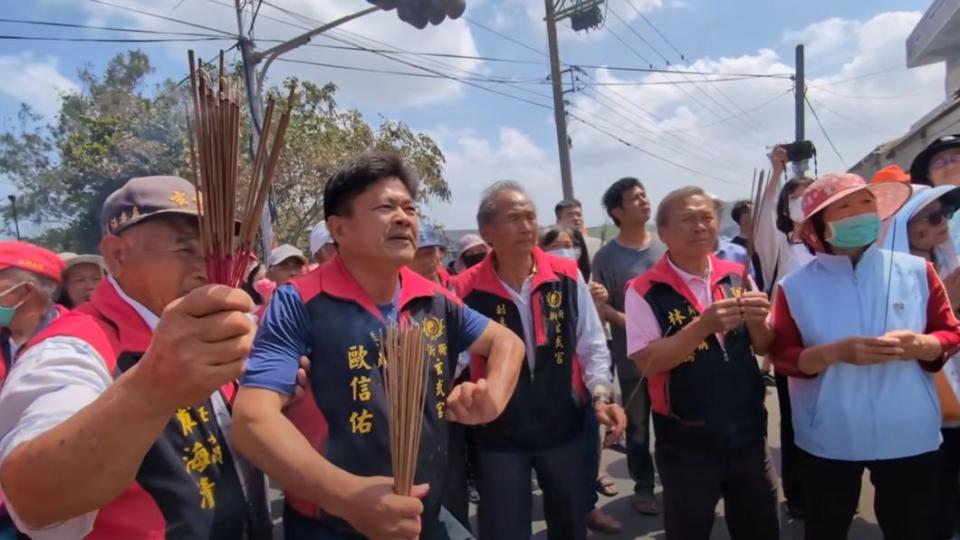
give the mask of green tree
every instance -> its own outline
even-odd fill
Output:
[[[59,115],[54,124],[46,124],[26,106],[21,107],[19,130],[0,134],[0,173],[18,187],[18,209],[22,220],[32,222],[43,231],[34,240],[55,249],[95,253],[100,234],[99,213],[105,197],[132,176],[174,174],[190,178],[183,91],[170,79],[152,87],[145,79],[152,71],[148,56],[136,50],[114,56],[101,76],[86,68],[80,71],[81,92],[63,96]],[[306,247],[310,227],[322,218],[322,194],[325,183],[334,170],[349,157],[367,148],[393,149],[401,153],[419,173],[422,187],[421,199],[449,200],[450,191],[442,175],[445,160],[438,146],[429,136],[415,132],[401,122],[381,118],[377,127],[369,125],[358,111],[338,109],[335,99],[336,86],[289,80],[283,86],[298,83],[298,96],[287,133],[287,142],[274,179],[275,233],[278,241]],[[282,104],[286,92],[275,87],[268,92]],[[244,124],[244,139],[249,140],[249,125]]]

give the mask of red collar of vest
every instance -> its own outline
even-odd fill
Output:
[[[304,302],[321,293],[351,301],[363,307],[378,318],[383,320],[383,316],[377,305],[363,289],[337,254],[334,258],[307,274],[294,279],[291,283],[298,289]],[[399,272],[400,292],[398,303],[398,310],[402,310],[413,299],[435,296],[440,289],[438,285],[426,279],[404,266]]]
[[[85,311],[103,318],[109,321],[117,328],[120,350],[137,353],[146,351],[150,344],[153,333],[141,317],[120,295],[110,280],[104,279],[94,292],[89,302],[77,308],[77,311]]]
[[[557,281],[563,276],[572,279],[576,279],[578,269],[575,261],[548,254],[539,248],[535,248],[533,252],[535,271],[532,278],[531,290],[535,290],[544,284]],[[472,274],[473,280],[467,277],[461,282],[473,281],[471,290],[480,290],[509,300],[513,298],[502,284],[495,270],[496,252],[493,253],[468,271],[468,275]]]
[[[646,277],[648,281],[666,284],[683,297],[700,312],[704,311],[701,303],[692,293],[683,278],[675,271],[668,258],[670,252],[666,252],[647,273]],[[737,263],[719,259],[713,253],[709,255],[711,265],[710,288],[712,292],[718,283],[729,275],[741,275],[744,267]],[[634,285],[635,289],[642,294],[640,280],[635,280]]]

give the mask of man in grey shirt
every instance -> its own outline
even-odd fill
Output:
[[[627,282],[652,267],[665,251],[665,247],[646,226],[650,216],[650,205],[643,184],[635,178],[627,177],[617,181],[608,188],[603,197],[603,205],[619,230],[618,236],[598,251],[593,262],[593,280],[603,285],[608,291],[608,301],[601,311],[601,318],[609,323],[612,337],[611,354],[618,377],[628,417],[627,438],[627,460],[630,474],[635,483],[631,506],[636,512],[647,515],[656,515],[658,510],[654,493],[654,466],[650,451],[650,402],[645,381],[641,382],[641,372],[627,356],[624,311],[624,301]]]

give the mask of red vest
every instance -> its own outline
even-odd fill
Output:
[[[204,404],[178,410],[144,458],[134,482],[116,499],[99,509],[93,530],[86,539],[123,540],[269,538],[269,517],[264,506],[262,511],[246,501],[234,461],[209,398]],[[95,292],[90,302],[62,317],[30,341],[28,347],[54,336],[69,336],[81,339],[96,350],[114,377],[118,377],[138,361],[152,340],[152,332],[135,310],[121,298],[109,280],[104,280]],[[235,385],[231,384],[221,390],[224,401],[229,404],[235,392]]]

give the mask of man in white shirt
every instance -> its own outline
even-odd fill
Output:
[[[270,524],[266,509],[262,477],[240,462],[229,449],[229,403],[255,334],[252,299],[241,290],[206,284],[205,263],[199,237],[195,191],[188,181],[174,177],[134,177],[106,200],[101,218],[104,234],[100,247],[110,272],[87,304],[60,318],[26,345],[0,392],[0,484],[17,528],[35,539],[120,538],[155,538],[202,539],[269,538]]]
[[[480,500],[479,509],[479,538],[528,538],[530,534],[530,469],[534,469],[544,494],[545,513],[550,538],[582,540],[586,534],[587,505],[584,490],[585,419],[591,400],[597,421],[612,428],[614,437],[619,437],[626,425],[625,413],[612,401],[612,369],[606,339],[587,284],[579,273],[575,261],[549,255],[537,248],[538,225],[534,205],[522,187],[513,182],[501,182],[486,190],[477,217],[481,236],[493,247],[493,254],[477,265],[450,280],[454,290],[467,305],[506,326],[525,340],[527,354],[516,389],[504,413],[493,422],[474,429],[478,458]],[[482,377],[485,368],[483,358],[474,357],[470,367],[471,378]]]

